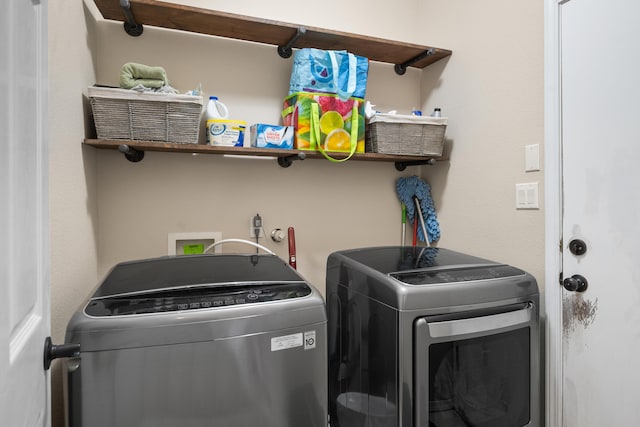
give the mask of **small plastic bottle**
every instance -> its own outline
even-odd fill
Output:
[[[219,119],[227,119],[229,114],[226,105],[219,101],[217,96],[210,96],[206,107],[205,114],[206,120]]]
[[[434,110],[430,116],[433,117],[441,117],[441,109],[439,108],[434,108]]]

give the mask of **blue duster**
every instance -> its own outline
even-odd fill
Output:
[[[437,241],[440,237],[440,230],[432,197],[430,192],[431,186],[417,176],[412,176],[408,177],[402,177],[397,180],[396,185],[396,191],[400,200],[406,207],[407,216],[412,223],[417,214],[416,206],[413,197],[417,197],[423,216],[428,237],[428,242]],[[418,238],[426,242],[421,224],[418,227]]]

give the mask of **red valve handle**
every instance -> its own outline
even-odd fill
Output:
[[[293,227],[289,227],[288,230],[288,236],[289,258],[289,264],[292,268],[297,269],[296,256],[295,236],[295,232]]]

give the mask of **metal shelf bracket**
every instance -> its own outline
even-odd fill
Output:
[[[137,23],[131,9],[129,0],[120,0],[120,6],[124,14],[125,18],[124,26],[125,32],[131,36],[136,37],[141,35],[143,31],[143,25]]]
[[[302,26],[298,28],[296,33],[283,47],[282,45],[277,47],[277,52],[281,58],[290,58],[293,52],[292,48],[296,41],[306,33],[306,28]]]
[[[407,67],[425,58],[434,54],[435,50],[431,48],[401,64],[396,64],[394,67],[395,72],[399,75],[403,75],[406,73]]]
[[[277,159],[279,165],[284,168],[290,167],[294,160],[303,160],[307,157],[305,153],[298,153],[293,155],[287,156],[282,156]]]
[[[135,163],[141,161],[144,157],[144,151],[137,150],[131,147],[126,144],[121,144],[117,147],[119,151],[124,154],[125,158],[130,161]]]
[[[395,167],[397,171],[404,171],[408,166],[425,165],[435,165],[436,161],[436,160],[432,158],[432,159],[423,160],[411,161],[403,161],[395,162]]]

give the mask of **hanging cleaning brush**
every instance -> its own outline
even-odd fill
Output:
[[[417,176],[400,177],[396,183],[396,191],[399,198],[406,208],[406,212],[410,222],[413,222],[416,218],[424,222],[424,226],[418,228],[418,238],[427,243],[439,240],[440,236],[440,230],[432,197],[430,192],[431,186]],[[418,199],[418,204],[414,201],[414,197]],[[417,212],[419,207],[421,212]]]

